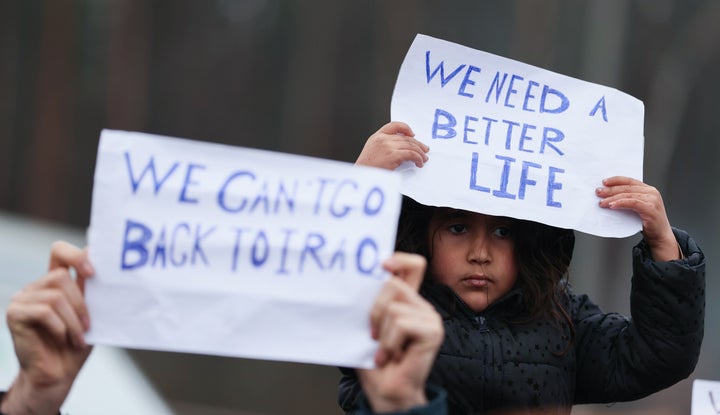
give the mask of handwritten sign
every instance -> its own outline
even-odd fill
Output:
[[[720,381],[714,381],[697,379],[693,381],[691,415],[715,415],[720,414]]]
[[[629,176],[642,180],[644,108],[642,102],[617,90],[583,81],[449,42],[417,34],[401,67],[392,99],[392,120],[408,122],[418,139],[430,146],[429,160],[422,169],[407,162],[398,169],[403,177],[403,193],[426,205],[447,206],[489,214],[532,220],[601,236],[621,237],[632,235],[641,229],[641,223],[636,214],[599,208],[594,191],[604,178],[617,175]]]
[[[333,161],[136,133],[104,130],[101,135],[94,184],[91,220],[88,235],[90,258],[98,274],[87,283],[86,294],[92,322],[87,341],[125,347],[177,351],[369,368],[376,345],[369,336],[369,310],[385,278],[380,262],[392,254],[400,205],[399,177],[391,172]]]

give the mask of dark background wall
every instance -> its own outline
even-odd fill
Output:
[[[390,99],[399,66],[416,32],[427,34],[625,91],[646,102],[645,181],[662,190],[672,223],[692,232],[709,257],[707,337],[698,368],[689,381],[633,404],[579,408],[575,412],[688,413],[692,378],[720,379],[719,340],[716,328],[720,311],[715,303],[720,293],[711,263],[718,253],[718,160],[720,153],[715,135],[720,125],[720,80],[720,3],[712,0],[482,1],[432,1],[131,0],[0,0],[0,209],[82,228],[88,226],[96,148],[101,128],[126,129],[342,160],[353,161],[369,135],[389,120]],[[179,413],[217,413],[242,410],[259,413],[338,413],[334,402],[335,368],[138,351],[132,354]],[[639,239],[609,240],[580,235],[571,275],[576,286],[588,292],[608,310],[628,311],[629,247]]]

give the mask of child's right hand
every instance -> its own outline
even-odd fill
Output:
[[[52,245],[48,272],[43,277],[27,286],[14,296],[7,310],[7,321],[12,337],[20,371],[0,405],[0,412],[12,414],[57,413],[91,350],[84,340],[84,333],[89,327],[89,317],[83,294],[84,280],[92,276],[94,271],[87,259],[87,251],[60,240]],[[70,273],[71,268],[75,269],[77,276],[74,280]]]
[[[403,162],[408,161],[414,162],[417,167],[422,167],[428,159],[426,154],[429,150],[428,146],[414,138],[414,134],[410,127],[406,124],[401,122],[390,122],[382,127],[375,133],[369,137],[364,147],[355,164],[369,166],[384,168],[389,170],[393,170],[400,166]]]

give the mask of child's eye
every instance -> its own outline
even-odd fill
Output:
[[[511,228],[506,226],[500,226],[496,228],[495,228],[493,232],[493,234],[499,237],[504,238],[510,238],[512,235]]]
[[[467,226],[463,224],[453,224],[448,227],[449,231],[453,234],[459,234],[467,232]]]

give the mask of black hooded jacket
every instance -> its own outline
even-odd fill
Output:
[[[446,336],[427,383],[446,389],[449,414],[484,414],[499,410],[517,410],[542,408],[550,413],[569,414],[573,404],[618,402],[638,399],[665,388],[690,375],[697,362],[703,336],[705,288],[705,258],[698,246],[684,231],[673,230],[686,259],[667,262],[653,262],[647,244],[642,240],[633,250],[633,275],[631,297],[631,319],[615,313],[604,313],[584,295],[577,295],[568,287],[560,299],[574,325],[575,337],[573,341],[570,326],[544,320],[513,324],[522,314],[522,292],[515,289],[479,314],[474,313],[447,287],[428,282],[423,285],[422,293],[436,308],[443,318]],[[362,399],[362,393],[354,371],[342,368],[343,375],[339,387],[339,403],[346,412],[352,413]]]

